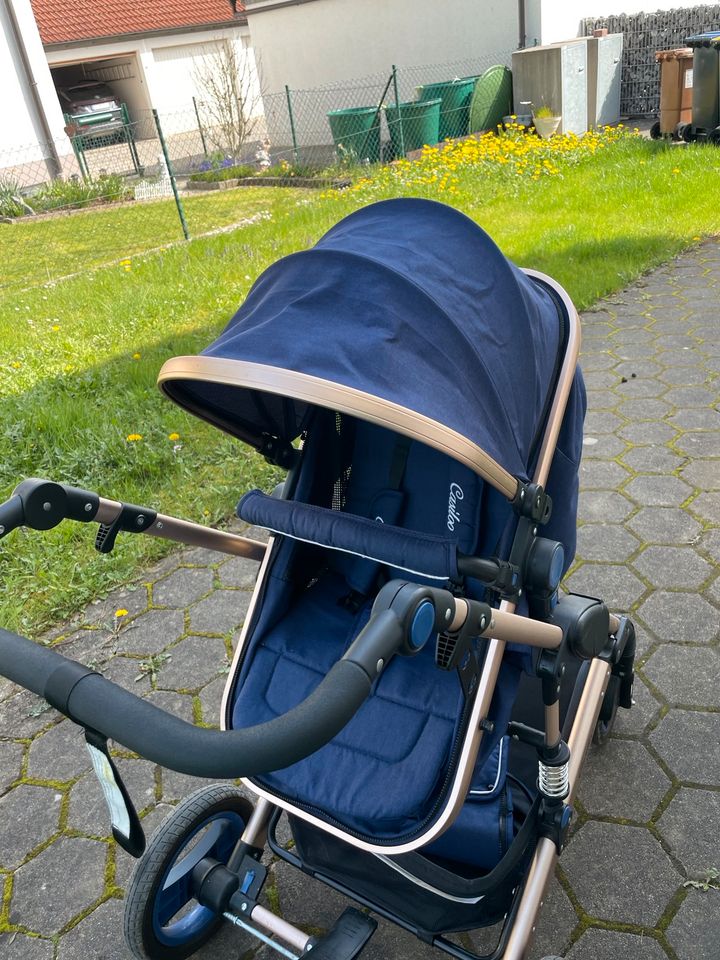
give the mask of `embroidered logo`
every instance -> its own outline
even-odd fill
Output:
[[[453,482],[450,486],[448,508],[447,526],[450,531],[455,531],[455,522],[460,522],[461,518],[457,508],[457,504],[464,499],[464,493],[462,489],[457,483]]]

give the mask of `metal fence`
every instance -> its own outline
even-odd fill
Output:
[[[593,30],[605,28],[611,33],[623,33],[624,41],[621,81],[621,115],[628,117],[644,117],[658,115],[660,103],[660,71],[655,59],[655,52],[683,47],[687,38],[698,33],[720,30],[720,5],[705,5],[692,8],[585,19],[583,24],[586,36],[592,35]]]

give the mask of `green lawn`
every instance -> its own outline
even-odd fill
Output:
[[[87,268],[81,275],[50,287],[32,286],[43,280],[43,264],[11,240],[34,225],[0,226],[0,252],[16,286],[0,293],[0,432],[3,454],[0,464],[0,494],[8,495],[19,479],[29,475],[51,477],[191,519],[219,522],[231,515],[238,498],[251,484],[273,484],[276,474],[241,445],[178,411],[155,388],[157,371],[168,356],[197,352],[213,339],[243,299],[257,274],[280,256],[307,246],[344,215],[369,199],[361,192],[328,197],[298,191],[255,189],[190,199],[187,204],[195,223],[218,226],[248,213],[248,202],[271,211],[272,217],[234,232],[184,243],[157,254],[134,257],[130,266],[89,270],[94,262],[126,256],[145,243],[173,239],[169,214],[166,233],[124,220],[137,211],[128,209],[69,216],[58,225],[37,224],[54,256]],[[581,310],[699,239],[718,232],[720,221],[713,199],[720,170],[720,151],[701,147],[672,148],[646,141],[623,142],[557,175],[503,185],[503,179],[466,170],[449,200],[479,222],[517,263],[544,271],[563,283]],[[0,549],[0,624],[36,633],[117,584],[134,577],[167,546],[151,538],[123,536],[110,558],[93,553],[91,529],[68,523],[47,534],[20,531],[3,540]],[[443,198],[432,185],[405,186],[395,190]],[[105,217],[118,217],[122,237],[100,227]],[[66,241],[55,239],[52,228],[62,231]],[[382,188],[379,195],[392,195],[393,186]],[[87,239],[96,228],[103,240]]]
[[[10,289],[19,292],[31,285],[44,283],[184,239],[174,199],[156,201],[123,204],[53,215],[37,221],[22,219],[11,225],[0,225],[0,256],[3,267],[0,277],[0,293]],[[222,191],[184,196],[182,200],[191,237],[233,224],[264,211],[271,214],[288,201],[277,188],[248,188],[244,190]]]

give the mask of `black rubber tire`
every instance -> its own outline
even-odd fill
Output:
[[[593,736],[593,743],[602,747],[610,737],[615,721],[619,704],[620,684],[620,679],[612,674],[602,705],[600,715]]]
[[[200,788],[179,804],[153,835],[144,855],[137,863],[126,892],[124,918],[124,935],[128,948],[137,960],[183,960],[193,954],[212,938],[224,921],[219,917],[197,936],[181,945],[168,946],[158,939],[153,929],[152,915],[157,891],[168,865],[177,855],[195,829],[213,814],[225,812],[238,813],[247,823],[254,807],[238,788],[231,785],[220,784]]]
[[[681,124],[680,138],[683,142],[687,143],[694,142],[697,138],[693,131],[692,124],[687,123],[682,125]]]
[[[660,121],[655,121],[650,128],[649,133],[650,138],[654,140],[659,140],[662,138],[662,134],[660,125]]]
[[[720,126],[709,133],[707,138],[708,144],[718,147],[720,146]]]

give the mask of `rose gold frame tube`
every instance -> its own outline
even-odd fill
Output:
[[[524,960],[531,945],[536,927],[537,915],[543,903],[546,888],[559,857],[554,842],[544,837],[539,842],[532,860],[518,912],[502,960]],[[612,668],[607,662],[595,659],[591,663],[568,743],[571,752],[570,769],[570,792],[568,803],[572,798],[576,789],[579,775],[597,723]]]
[[[287,943],[303,954],[311,937],[294,926],[260,905],[256,905],[250,914],[250,919]]]
[[[188,521],[158,513],[153,523],[146,528],[138,528],[138,532],[195,547],[202,547],[231,555],[244,557],[261,562],[268,547],[264,543],[224,531],[218,530]],[[112,524],[122,509],[122,503],[100,497],[99,507],[93,521],[103,524]]]
[[[492,619],[488,629],[480,636],[487,637],[494,637],[508,643],[518,643],[548,649],[556,649],[560,647],[563,637],[562,627],[521,616],[500,608],[492,611]]]

